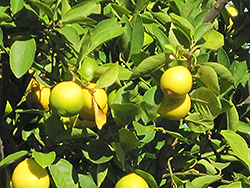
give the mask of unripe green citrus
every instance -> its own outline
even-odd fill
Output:
[[[48,174],[46,170],[41,167],[35,160],[30,158],[26,158],[26,159],[19,163],[15,168],[12,175],[12,183],[14,188],[49,188],[50,184],[50,179]]]
[[[63,116],[73,116],[77,114],[81,109],[83,107],[84,101],[84,97],[82,88],[76,83],[72,81],[64,81],[59,83],[52,89],[50,97],[50,103],[51,107],[57,111],[57,113]]]
[[[160,84],[161,88],[165,95],[169,95],[169,97],[179,97],[186,94],[187,93],[191,90],[193,82],[192,79],[192,75],[188,69],[184,66],[180,65],[178,65],[167,69],[162,75],[160,80]]]
[[[179,120],[185,117],[190,110],[191,106],[191,100],[189,95],[187,93],[185,96],[178,98],[172,98],[167,95],[164,95],[163,101],[162,101],[160,106],[158,110],[158,113],[163,117],[173,120]]]
[[[116,183],[115,188],[149,188],[149,187],[146,181],[140,176],[134,173],[131,173],[123,177]]]
[[[87,57],[83,60],[83,61],[81,65],[81,66],[78,71],[79,71],[79,72],[83,78],[91,80],[93,76],[95,69],[99,68],[98,67],[98,64],[97,63],[93,58]]]

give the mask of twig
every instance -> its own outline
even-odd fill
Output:
[[[203,23],[213,23],[214,19],[219,15],[221,11],[229,1],[230,0],[218,0],[207,15],[204,20]]]

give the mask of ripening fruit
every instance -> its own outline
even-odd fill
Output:
[[[186,67],[181,65],[177,65],[167,69],[162,75],[160,81],[160,85],[162,90],[165,95],[169,95],[169,97],[180,97],[184,95],[190,91],[192,87],[193,82],[191,73]]]
[[[12,175],[12,184],[14,188],[49,188],[50,184],[50,179],[48,174],[46,170],[41,167],[34,159],[30,158],[26,158],[26,159],[19,163],[15,168]]]
[[[63,81],[54,86],[51,92],[50,99],[50,106],[57,111],[57,113],[63,116],[67,116],[68,117],[76,115],[81,109],[83,107],[84,101],[84,97],[82,88],[76,83],[72,81]]]
[[[115,188],[149,188],[149,187],[146,181],[140,176],[134,173],[131,173],[123,177],[116,183]]]
[[[83,60],[83,61],[80,68],[78,69],[80,70],[78,70],[82,77],[86,79],[91,80],[93,76],[95,69],[99,68],[98,67],[98,64],[97,63],[93,58],[87,57]]]
[[[158,113],[163,117],[167,118],[171,120],[179,120],[185,117],[190,110],[191,106],[191,100],[189,94],[186,94],[185,96],[178,98],[171,98],[166,95],[164,95],[163,101],[162,101],[160,106],[158,109]]]
[[[108,108],[107,104],[108,102],[108,96],[105,90],[100,88],[95,88],[96,84],[95,83],[91,83],[86,87],[93,89],[93,95],[96,102],[99,106],[100,108],[104,110],[104,108]],[[83,88],[84,104],[82,110],[81,108],[80,116],[84,118],[84,115],[81,115],[81,113],[83,114],[85,113],[94,115],[94,110],[92,96],[90,92],[87,88]]]
[[[49,101],[51,90],[51,89],[47,87],[33,79],[32,78],[27,89],[29,90],[29,92],[26,98],[26,102],[29,108],[38,109],[45,111],[48,111],[49,109]]]
[[[233,17],[239,16],[238,15],[238,11],[234,6],[230,6],[226,8],[227,12]]]

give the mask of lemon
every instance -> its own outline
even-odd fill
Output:
[[[34,159],[30,158],[26,158],[26,159],[19,163],[15,168],[12,175],[12,183],[14,188],[49,188],[50,184],[50,179],[48,174],[46,170],[41,167]]]
[[[191,106],[191,100],[189,95],[187,93],[186,95],[180,98],[172,98],[165,95],[162,102],[161,103],[160,107],[158,109],[158,113],[163,117],[167,118],[171,120],[179,120],[185,117],[190,110]]]
[[[146,181],[140,176],[134,173],[131,173],[123,177],[116,183],[115,188],[149,188],[149,187]]]
[[[238,15],[238,11],[234,6],[230,6],[226,8],[227,12],[233,17],[239,16]]]
[[[100,88],[95,88],[96,84],[94,83],[89,83],[87,87],[91,89],[92,89],[93,95],[91,93],[87,88],[83,88],[84,104],[82,110],[81,108],[81,113],[84,114],[94,115],[93,99],[91,98],[95,97],[94,98],[96,102],[99,106],[102,109],[107,108],[108,98],[108,96],[105,90]],[[82,116],[84,116],[83,114]],[[80,115],[81,117],[81,114]]]
[[[76,83],[72,81],[63,81],[54,86],[51,92],[50,99],[50,103],[51,107],[57,111],[57,113],[63,116],[73,116],[77,114],[81,109],[83,107],[84,101],[84,97],[82,88]]]
[[[49,101],[51,90],[51,89],[38,82],[34,79],[31,79],[31,80],[28,87],[29,92],[26,98],[26,102],[29,108],[39,109],[41,110],[48,111],[49,109]]]
[[[167,69],[162,75],[160,81],[160,86],[162,90],[165,95],[169,95],[171,97],[179,97],[186,94],[187,93],[191,90],[193,82],[192,79],[192,75],[190,71],[184,66],[180,65],[178,65]]]
[[[98,67],[98,65],[96,61],[92,58],[88,57],[86,57],[83,61],[80,68],[78,69],[80,70],[78,70],[82,77],[86,79],[91,80],[93,76],[94,72]]]

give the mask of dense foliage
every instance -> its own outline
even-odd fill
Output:
[[[126,174],[134,172],[143,177],[152,188],[163,187],[176,187],[197,188],[210,186],[217,187],[249,187],[250,157],[249,149],[250,139],[249,100],[246,100],[250,93],[249,32],[250,2],[242,0],[227,3],[217,0],[223,7],[216,18],[205,23],[204,20],[216,3],[216,0],[171,0],[167,1],[141,0],[26,0],[0,0],[0,66],[1,70],[0,87],[0,116],[1,156],[0,169],[1,187],[10,186],[10,177],[15,165],[27,156],[33,156],[40,165],[48,170],[51,178],[51,187],[65,188],[84,187],[114,187],[117,181]],[[30,90],[26,89],[32,77],[51,89],[60,81],[73,80],[83,87],[89,82],[95,82],[97,88],[104,88],[108,94],[109,109],[107,115],[107,121],[103,128],[97,127],[88,128],[75,126],[71,127],[53,110],[45,111],[28,107],[25,99]],[[170,120],[160,117],[157,112],[163,96],[160,86],[160,77],[167,68],[180,64],[189,68],[193,76],[193,86],[190,92],[193,107],[183,120]],[[237,14],[230,14],[226,7],[234,6]],[[84,71],[82,67],[93,67],[93,74]],[[97,62],[98,66],[91,65],[93,60]],[[11,110],[7,111],[7,105],[11,104]]]

